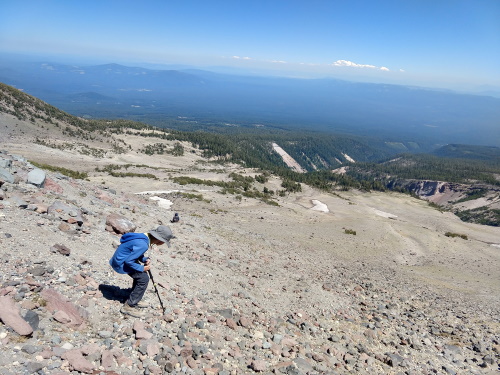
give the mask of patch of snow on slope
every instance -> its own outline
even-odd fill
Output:
[[[286,165],[297,172],[301,173],[305,173],[305,171],[290,155],[277,144],[272,142],[272,146],[274,150],[275,151],[281,156]]]
[[[318,200],[313,200],[311,201],[314,206],[310,209],[314,210],[328,213],[329,211],[328,206],[320,201]]]
[[[355,160],[350,157],[350,156],[344,153],[341,154],[346,158],[346,161],[347,159],[350,163],[351,162],[355,163]]]

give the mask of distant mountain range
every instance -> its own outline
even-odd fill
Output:
[[[500,146],[500,99],[489,96],[467,95],[450,92],[406,86],[361,83],[330,79],[299,79],[229,75],[194,69],[178,70],[157,70],[113,64],[90,66],[66,65],[46,62],[13,64],[7,61],[0,63],[0,81],[18,88],[74,115],[98,118],[127,118],[160,125],[166,119],[187,117],[191,120],[207,120],[234,123],[241,126],[253,126],[257,124],[274,127],[375,136],[391,141],[413,141],[435,145],[454,143]]]

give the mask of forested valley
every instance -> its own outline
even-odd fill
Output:
[[[84,119],[70,115],[38,99],[1,83],[0,98],[0,110],[22,119],[34,122],[38,119],[59,126],[60,121],[69,124],[62,131],[70,136],[81,139],[109,138],[110,134],[131,134],[190,143],[213,163],[236,163],[282,177],[285,185],[293,188],[305,184],[327,191],[340,191],[354,188],[364,190],[394,190],[410,194],[414,193],[406,181],[427,180],[462,184],[469,187],[464,193],[468,198],[477,196],[478,191],[497,191],[496,196],[487,196],[492,201],[500,199],[498,188],[500,184],[500,147],[457,145],[448,145],[436,148],[432,153],[423,153],[431,145],[410,140],[390,140],[350,135],[288,129],[281,126],[218,123],[210,120],[190,123],[185,120],[169,121],[156,126],[128,120]],[[299,163],[306,173],[297,172],[288,167],[279,154],[272,149],[275,142]],[[170,151],[152,143],[140,151],[150,155],[168,152],[178,156],[184,152],[179,143]],[[500,225],[500,210],[489,209],[487,224]],[[115,153],[126,152],[124,144],[115,143],[111,145]],[[469,219],[479,216],[473,212],[461,217]],[[47,141],[37,140],[42,144],[52,146]]]

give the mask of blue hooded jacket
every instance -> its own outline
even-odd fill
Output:
[[[119,245],[109,263],[117,273],[125,274],[135,272],[144,272],[144,266],[139,263],[139,261],[144,263],[149,259],[143,255],[148,249],[150,244],[149,237],[143,233],[125,233],[120,240],[121,244]]]

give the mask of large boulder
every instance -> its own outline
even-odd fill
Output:
[[[33,170],[29,172],[27,178],[27,182],[36,186],[40,188],[42,188],[44,185],[46,177],[46,172],[40,169],[33,169]]]
[[[106,221],[107,230],[113,231],[119,234],[123,234],[131,232],[134,232],[137,227],[136,225],[125,217],[114,213],[107,216]]]
[[[13,175],[7,170],[3,168],[0,167],[0,180],[10,183],[15,183],[15,179]]]

